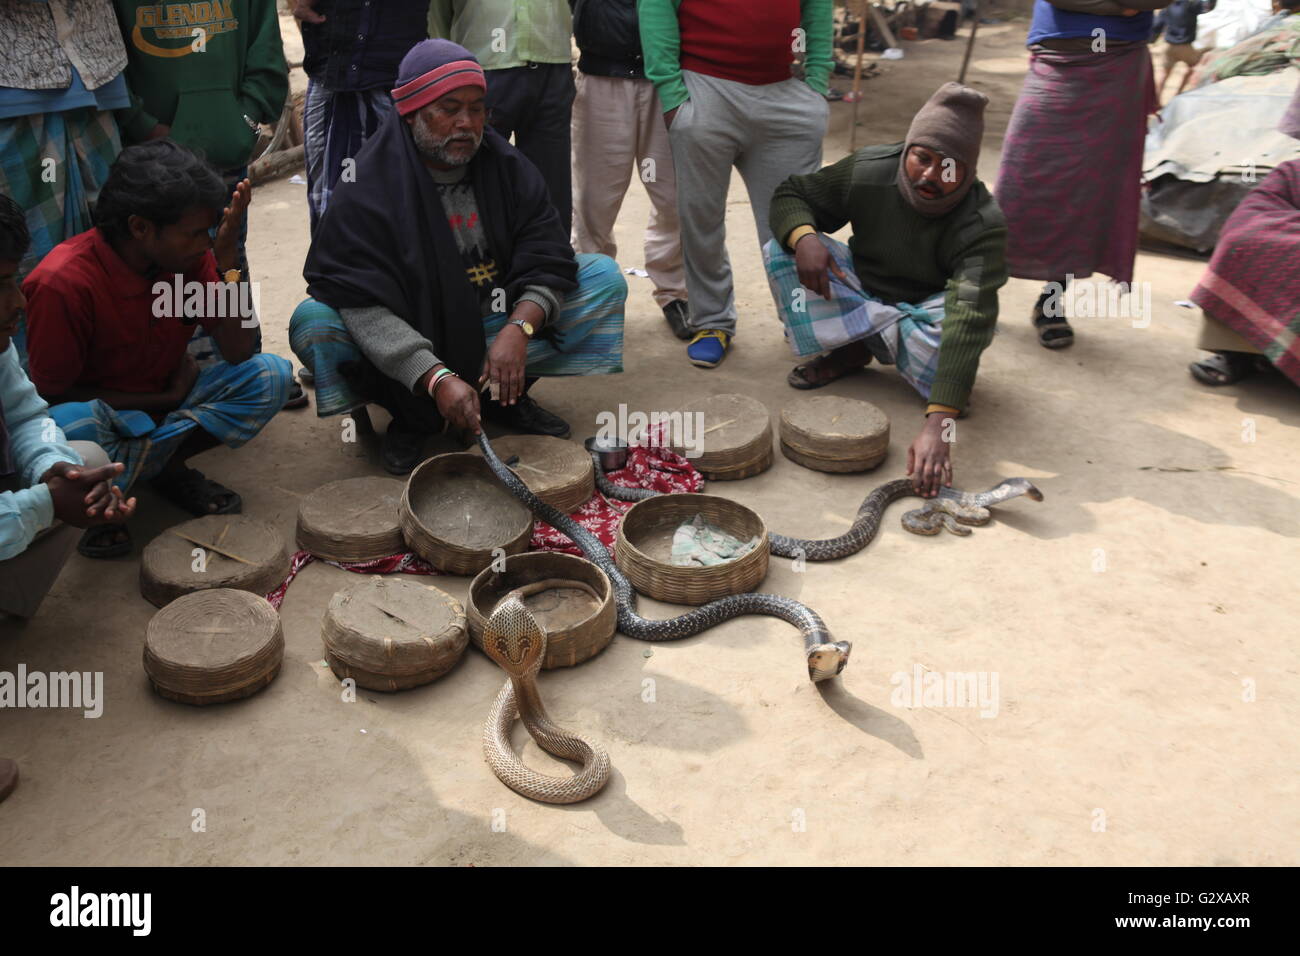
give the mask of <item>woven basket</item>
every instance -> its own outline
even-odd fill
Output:
[[[339,679],[353,678],[359,686],[380,691],[396,691],[429,683],[446,673],[461,659],[468,643],[465,613],[460,603],[439,588],[402,577],[370,576],[334,594],[325,613],[321,632],[328,664]]]
[[[280,533],[264,522],[240,515],[209,515],[189,521],[163,532],[151,541],[143,551],[140,568],[140,589],[143,596],[157,607],[164,607],[177,598],[195,591],[218,588],[235,588],[262,596],[277,588],[289,570],[289,556]],[[201,558],[194,555],[195,548],[205,553]]]
[[[303,498],[299,506],[296,535],[298,547],[321,559],[340,562],[368,561],[406,551],[397,514],[404,485],[400,480],[371,476],[332,482],[318,488]]]
[[[536,496],[566,514],[571,514],[590,499],[595,492],[594,469],[590,454],[579,444],[554,437],[521,435],[493,439],[493,447],[502,462],[517,455],[520,461],[510,467]],[[481,455],[477,445],[470,453]]]
[[[773,436],[769,412],[765,405],[757,400],[741,394],[721,394],[699,399],[686,405],[688,409],[703,411],[703,434],[689,436],[703,443],[703,453],[690,458],[692,464],[709,480],[734,480],[753,476],[769,468],[773,460]],[[697,450],[677,443],[672,450],[689,458]],[[674,436],[678,441],[685,436]]]
[[[148,625],[143,653],[143,666],[157,692],[163,697],[183,703],[202,705],[225,702],[250,696],[270,683],[279,672],[284,652],[284,639],[279,615],[265,599],[243,590],[215,589],[194,592],[180,597],[155,614]]]
[[[883,461],[887,454],[890,434],[889,419],[883,411],[871,403],[837,396],[810,396],[795,401],[782,410],[780,424],[781,450],[787,458],[811,469],[826,472],[857,472],[871,469]]]
[[[610,580],[598,566],[582,558],[556,552],[534,552],[508,557],[501,573],[488,568],[478,574],[469,587],[468,614],[471,641],[481,649],[486,619],[509,591],[534,583],[553,580],[557,582],[553,588],[522,598],[546,633],[548,647],[542,669],[576,665],[593,657],[609,644],[616,630],[617,609]]]
[[[698,605],[726,596],[751,591],[765,579],[768,566],[767,530],[761,517],[751,509],[725,498],[699,494],[673,494],[642,500],[629,509],[619,527],[616,542],[616,562],[638,592],[664,602]],[[760,539],[758,547],[738,559],[709,568],[674,567],[670,562],[672,539],[676,528],[699,513],[712,524],[741,539],[757,535]]]
[[[500,483],[481,456],[459,451],[432,457],[412,471],[402,495],[398,513],[403,536],[409,547],[440,570],[459,575],[473,575],[491,563],[496,548],[513,555],[525,551],[533,530],[533,514]]]

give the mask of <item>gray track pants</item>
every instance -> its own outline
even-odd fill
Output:
[[[746,186],[761,248],[771,235],[767,220],[774,189],[789,175],[813,173],[820,168],[829,106],[823,97],[799,79],[756,87],[685,70],[681,72],[690,96],[679,108],[669,132],[677,180],[681,238],[693,330],[719,329],[735,334],[736,315],[732,273],[725,243],[725,211],[732,166],[738,169]]]

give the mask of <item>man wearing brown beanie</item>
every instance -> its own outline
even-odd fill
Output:
[[[770,218],[773,235],[764,250],[769,279],[788,341],[797,357],[818,356],[792,370],[787,381],[793,388],[816,389],[872,361],[896,365],[901,376],[927,400],[925,424],[909,449],[908,471],[918,492],[931,497],[952,480],[947,423],[965,412],[982,352],[992,339],[998,311],[998,290],[1008,279],[1004,261],[1007,227],[992,195],[976,174],[987,96],[951,81],[940,88],[915,116],[904,143],[866,147],[813,174],[791,176],[775,190]],[[852,234],[847,245],[826,235],[851,224]]]

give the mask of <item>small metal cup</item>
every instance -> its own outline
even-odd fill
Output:
[[[603,440],[597,437],[587,438],[583,445],[590,452],[596,452],[602,470],[607,472],[623,468],[626,464],[628,456],[628,446],[623,442],[616,440]]]

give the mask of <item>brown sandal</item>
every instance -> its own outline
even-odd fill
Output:
[[[867,350],[865,360],[860,363],[851,363],[834,367],[827,361],[833,353],[829,353],[810,362],[795,367],[787,376],[787,384],[796,389],[805,390],[816,389],[827,385],[840,378],[869,364],[872,359],[871,353]],[[829,368],[833,370],[824,373],[826,377],[810,378],[807,373],[811,370],[824,370]]]

